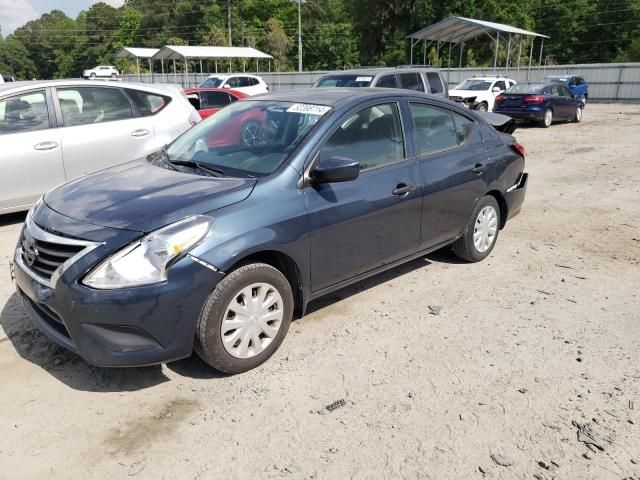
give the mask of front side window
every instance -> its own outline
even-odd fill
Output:
[[[13,96],[0,101],[0,134],[24,132],[40,130],[49,128],[49,121],[48,110],[46,102],[46,96],[44,91],[36,91]]]
[[[322,118],[331,111],[331,107],[325,106],[275,101],[242,101],[228,106],[215,115],[200,123],[178,138],[166,151],[168,161],[174,161],[178,165],[185,162],[196,162],[223,176],[238,177],[257,177],[271,174],[285,162]]]
[[[401,88],[409,90],[419,91],[424,92],[424,86],[420,74],[416,72],[411,73],[403,73],[399,74]]]
[[[130,89],[126,89],[127,94],[129,95],[136,105],[143,116],[148,116],[156,114],[166,106],[171,101],[171,97],[153,93]]]
[[[57,89],[63,120],[65,126],[76,126],[130,119],[132,115],[131,104],[125,94],[118,88],[92,87],[71,87]]]
[[[430,88],[432,94],[440,93],[444,92],[444,88],[442,82],[438,73],[434,72],[427,72],[426,74],[427,78]]]
[[[376,87],[385,88],[399,88],[397,80],[395,74],[391,75],[385,75],[379,78],[375,85]]]
[[[206,91],[200,93],[202,100],[201,104],[203,109],[222,108],[230,103],[229,94],[224,91]]]
[[[451,111],[441,108],[425,104],[411,103],[410,108],[416,130],[417,139],[419,154],[422,155],[434,153],[453,148],[458,146],[458,132],[454,123]]]
[[[337,130],[320,150],[320,158],[325,159],[335,156],[345,157],[359,162],[362,170],[400,162],[405,159],[403,134],[397,104],[393,103],[387,103],[366,108],[348,118]]]

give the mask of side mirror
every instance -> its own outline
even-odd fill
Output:
[[[223,88],[228,89],[230,89],[230,85],[227,83],[223,85]]]
[[[494,93],[498,93],[502,90],[499,87],[495,86],[492,88],[492,92]]]
[[[315,166],[310,175],[312,182],[317,184],[324,183],[333,183],[351,181],[358,178],[360,171],[360,167],[359,162],[345,157],[334,156],[328,159],[322,160]]]

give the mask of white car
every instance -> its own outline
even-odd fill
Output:
[[[87,79],[104,78],[111,78],[116,79],[119,75],[118,70],[113,66],[97,66],[92,69],[84,70],[83,74],[83,78]]]
[[[7,83],[0,86],[0,214],[26,210],[44,193],[60,184],[80,176],[126,161],[142,157],[169,143],[202,119],[180,90],[150,85],[96,81],[89,84],[81,80],[64,81],[40,81]]]
[[[250,96],[269,92],[269,89],[267,85],[260,76],[245,74],[215,74],[208,77],[204,82],[200,84],[200,87],[205,88],[226,88],[241,92]]]
[[[449,91],[449,99],[454,101],[463,103],[470,108],[482,111],[492,111],[495,103],[495,97],[516,83],[514,80],[503,77],[492,77],[475,77],[467,79],[453,89]]]

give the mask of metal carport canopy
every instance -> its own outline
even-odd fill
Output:
[[[539,63],[541,63],[544,44],[544,39],[549,37],[542,34],[499,23],[456,16],[452,16],[444,19],[430,26],[406,36],[411,42],[411,64],[413,64],[413,53],[414,45],[424,39],[424,55],[426,64],[426,52],[427,42],[438,42],[437,54],[439,57],[440,43],[449,43],[449,57],[447,68],[450,69],[451,49],[451,44],[460,44],[460,68],[462,63],[462,49],[465,42],[485,33],[495,43],[494,66],[494,73],[497,69],[498,53],[501,33],[506,34],[508,38],[507,56],[505,68],[508,68],[512,36],[518,37],[520,41],[518,59],[518,72],[520,67],[520,55],[522,48],[522,39],[526,36],[532,37],[529,56],[529,70],[531,66],[534,42],[536,37],[541,38],[540,56]],[[495,31],[495,38],[489,33]]]
[[[159,49],[153,48],[139,48],[125,47],[120,50],[116,55],[116,57],[121,57],[142,58],[146,59],[151,58],[159,51]]]
[[[173,59],[215,59],[244,58],[269,59],[273,58],[272,56],[253,48],[245,47],[231,47],[209,46],[165,46],[156,53],[153,57],[154,60]]]

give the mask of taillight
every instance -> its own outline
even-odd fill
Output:
[[[495,102],[500,103],[502,103],[504,100],[504,96],[502,95],[498,95],[497,97],[496,95]]]
[[[524,97],[524,102],[527,103],[540,103],[544,102],[545,98],[544,96],[538,95],[528,95]]]
[[[514,142],[514,143],[510,145],[512,149],[522,156],[523,158],[527,156],[526,155],[525,150],[523,146],[516,142]]]

